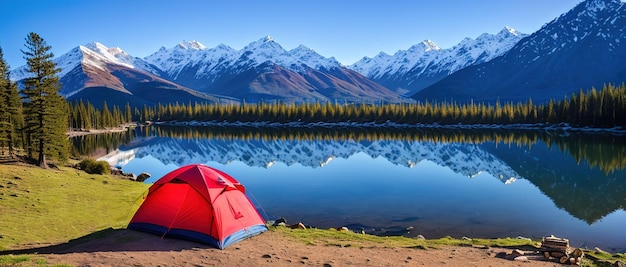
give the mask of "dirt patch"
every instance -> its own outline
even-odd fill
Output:
[[[35,254],[37,258],[43,258],[50,264],[68,264],[76,266],[291,266],[295,265],[314,266],[481,266],[554,266],[555,263],[537,260],[515,261],[498,258],[498,254],[510,252],[512,248],[472,247],[448,247],[423,249],[419,248],[366,248],[313,245],[308,245],[293,239],[279,232],[269,231],[235,244],[223,250],[216,249],[203,244],[168,238],[163,239],[155,235],[129,230],[118,230],[108,229],[68,243],[43,247],[9,251],[0,251],[0,254]]]

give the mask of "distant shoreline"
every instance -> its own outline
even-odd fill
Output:
[[[331,122],[318,122],[314,123],[294,122],[281,123],[277,122],[245,122],[191,121],[165,121],[161,122],[154,122],[154,124],[161,125],[184,126],[210,126],[233,127],[324,127],[328,128],[337,127],[368,127],[375,128],[379,127],[404,128],[446,129],[471,130],[542,130],[557,130],[571,132],[602,133],[617,134],[622,135],[626,134],[626,128],[622,127],[608,128],[575,127],[565,123],[549,125],[539,123],[537,124],[463,124],[459,123],[455,124],[440,124],[436,123],[420,124],[401,124],[389,122],[381,123]]]
[[[418,124],[376,123],[334,122],[330,123],[326,122],[307,123],[299,122],[290,122],[286,123],[272,122],[228,122],[224,121],[220,122],[216,121],[161,121],[159,122],[150,122],[149,124],[177,126],[185,126],[196,127],[208,126],[231,127],[320,127],[324,128],[341,127],[350,127],[383,128],[387,127],[396,128],[413,128],[436,129],[475,130],[509,130],[554,131],[575,132],[626,135],[626,128],[621,127],[607,128],[575,127],[564,123],[551,125],[541,124],[508,124],[504,125],[496,124],[440,124],[436,123],[424,124]],[[65,133],[69,138],[94,134],[123,132],[131,128],[139,126],[139,123],[132,123],[116,127],[101,129],[72,129]]]

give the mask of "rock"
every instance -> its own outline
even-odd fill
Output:
[[[263,256],[262,254],[262,258],[272,258],[272,256],[268,254],[264,254]]]
[[[339,227],[335,229],[338,231],[348,231],[350,230],[346,227]]]
[[[148,178],[152,176],[150,174],[146,172],[142,172],[139,176],[136,177],[135,181],[139,182],[143,182],[148,179]]]
[[[528,257],[524,256],[518,256],[514,258],[514,261],[529,261]]]
[[[464,236],[460,239],[464,240],[471,241],[472,239],[468,237]]]
[[[299,223],[292,225],[288,226],[292,229],[306,229],[306,227],[303,223],[299,222]]]
[[[615,267],[626,267],[626,263],[623,262],[619,260],[618,260],[612,265]]]
[[[568,262],[569,258],[570,257],[564,256],[562,256],[559,260],[560,263],[564,264]]]
[[[515,260],[517,257],[524,256],[524,252],[523,251],[519,249],[516,249],[510,252],[506,253],[505,259],[511,260]]]
[[[609,253],[597,247],[594,248],[594,249],[596,252],[609,254]]]
[[[511,255],[520,256],[524,255],[525,254],[522,250],[518,249],[516,249],[512,251],[511,254]]]
[[[282,218],[277,219],[273,224],[273,226],[277,226],[281,225],[282,226],[286,226],[287,221],[285,220],[287,219],[280,217]]]
[[[418,235],[414,238],[417,239],[425,240],[425,237],[424,236],[420,234],[421,235]]]

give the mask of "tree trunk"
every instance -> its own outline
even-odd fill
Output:
[[[28,158],[33,159],[32,143],[30,130],[28,130],[26,139],[27,143],[27,154]]]
[[[8,152],[10,157],[13,158],[15,157],[15,154],[13,146],[13,135],[11,134],[9,134],[8,139]]]
[[[47,170],[48,166],[46,160],[44,148],[44,141],[45,140],[41,139],[39,141],[39,149],[38,165],[42,168],[46,168]]]

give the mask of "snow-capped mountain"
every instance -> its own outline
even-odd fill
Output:
[[[69,100],[81,100],[92,103],[95,107],[100,107],[106,100],[108,104],[122,106],[128,103],[134,106],[139,106],[146,104],[166,103],[180,101],[215,102],[218,98],[206,94],[202,94],[158,77],[163,73],[155,66],[150,64],[144,60],[130,55],[118,47],[110,48],[100,43],[94,42],[85,45],[79,46],[53,60],[61,71],[59,75],[62,86],[60,93]],[[26,70],[28,66],[23,66],[12,72],[12,80],[20,80],[26,78],[29,74]]]
[[[344,67],[334,58],[325,58],[313,50],[303,45],[288,51],[269,36],[252,42],[239,51],[222,44],[212,48],[208,48],[196,41],[181,43],[172,48],[163,48],[144,59],[164,71],[166,79],[202,92],[233,97],[248,102],[269,101],[298,102],[329,101],[346,101],[353,102],[374,101],[397,102],[411,101],[396,94],[384,87],[351,70]]]
[[[509,27],[505,28],[497,34],[484,33],[475,39],[465,38],[458,44],[448,49],[442,49],[429,39],[406,50],[397,51],[394,55],[389,55],[382,52],[373,58],[366,57],[348,67],[400,93],[411,95],[454,72],[466,67],[488,61],[503,54],[513,47],[516,43],[527,35],[519,32]]]
[[[570,11],[545,25],[538,31],[528,36],[508,27],[496,34],[482,34],[475,39],[467,38],[451,48],[442,49],[429,40],[389,55],[381,53],[372,58],[365,58],[348,67],[342,65],[333,58],[327,58],[302,45],[290,50],[285,49],[270,37],[261,38],[238,50],[222,44],[210,49],[196,41],[185,41],[171,48],[162,48],[143,59],[131,56],[118,47],[110,48],[96,42],[77,47],[53,61],[63,70],[60,74],[62,86],[61,94],[72,100],[81,99],[99,105],[104,99],[109,103],[138,105],[177,102],[243,102],[278,101],[286,103],[317,102],[387,103],[412,102],[416,100],[495,101],[515,101],[559,99],[581,89],[598,88],[607,83],[621,84],[625,82],[626,64],[626,27],[625,2],[618,0],[586,0]],[[27,77],[26,65],[11,72],[13,81]]]
[[[163,47],[158,51],[146,57],[145,60],[157,66],[169,75],[176,79],[181,72],[187,71],[194,66],[199,66],[193,76],[200,78],[220,76],[220,72],[227,68],[235,68],[243,71],[247,68],[252,68],[269,61],[293,71],[306,71],[306,68],[321,69],[337,68],[341,66],[334,58],[327,59],[306,46],[302,45],[289,51],[286,50],[271,37],[267,36],[249,44],[241,50],[236,50],[226,45],[222,44],[210,49],[196,41],[184,41],[172,48],[167,49]]]
[[[179,75],[184,69],[198,66],[198,77],[202,77],[208,75],[217,75],[222,69],[218,68],[228,64],[236,55],[237,51],[228,46],[221,44],[211,49],[206,48],[204,45],[196,41],[183,41],[174,47],[169,49],[162,47],[156,52],[144,59],[156,66],[170,77],[177,79]]]
[[[482,64],[474,65],[456,72],[414,95],[415,99],[447,100],[467,100],[471,99],[481,101],[525,101],[532,97],[533,101],[546,101],[551,98],[560,99],[582,89],[586,90],[592,87],[600,88],[607,83],[620,84],[626,81],[626,2],[618,0],[586,0],[571,10],[545,25],[538,31],[523,39],[501,56]]]
[[[61,71],[57,76],[63,77],[76,68],[83,65],[91,66],[99,69],[104,70],[108,64],[116,65],[148,72],[159,76],[159,70],[145,61],[139,58],[131,56],[118,47],[109,48],[102,44],[97,42],[94,42],[76,47],[68,52],[53,60],[53,61]],[[11,80],[20,80],[25,78],[29,75],[26,64],[11,72]]]

